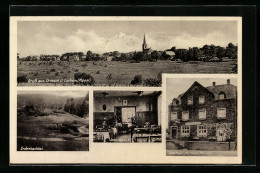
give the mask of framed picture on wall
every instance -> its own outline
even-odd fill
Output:
[[[126,106],[127,104],[127,100],[123,100],[123,106]]]

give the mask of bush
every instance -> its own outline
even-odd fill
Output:
[[[159,87],[161,86],[161,79],[157,78],[149,78],[145,80],[144,81],[144,85],[143,83],[144,86]]]
[[[143,75],[136,75],[132,81],[131,82],[132,85],[141,85],[142,83],[142,79],[143,81],[142,76]]]
[[[55,76],[59,76],[59,72],[57,72],[56,71]]]
[[[26,82],[28,82],[27,76],[25,75],[21,76],[18,76],[17,79],[17,83]]]
[[[100,73],[99,69],[96,73],[96,74],[100,74]]]
[[[95,83],[94,79],[90,74],[82,73],[75,73],[74,75],[74,79],[78,81],[74,82],[74,84],[90,85],[93,85]]]
[[[53,72],[57,71],[54,69],[49,70],[52,72]]]

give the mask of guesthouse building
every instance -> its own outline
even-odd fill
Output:
[[[196,81],[193,83],[187,91],[181,94],[177,98],[173,98],[172,102],[168,108],[168,131],[169,139],[176,139],[182,141],[236,141],[237,133],[237,87],[231,84],[230,83],[230,79],[228,79],[226,84],[222,85],[217,85],[213,82],[212,86],[205,87]]]

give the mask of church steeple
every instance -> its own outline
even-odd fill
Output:
[[[145,33],[144,36],[142,47],[143,52],[147,49],[146,38],[145,37]]]

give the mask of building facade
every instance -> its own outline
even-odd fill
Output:
[[[168,134],[170,139],[177,139],[187,141],[235,141],[237,136],[237,87],[230,84],[230,79],[228,79],[227,84],[223,85],[217,85],[214,81],[212,86],[206,87],[195,81],[192,85],[186,92],[179,95],[178,98],[174,98],[171,105],[169,105],[168,126]]]

